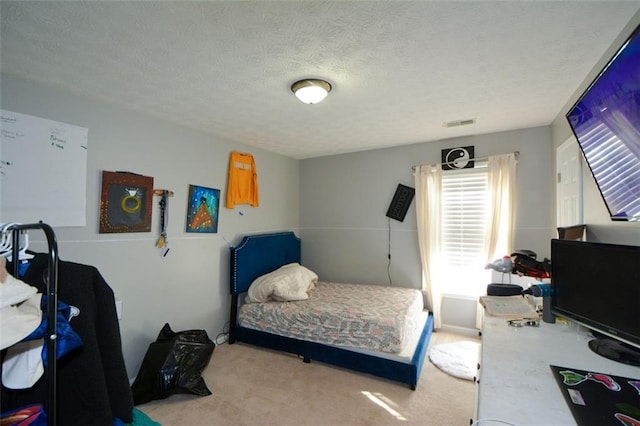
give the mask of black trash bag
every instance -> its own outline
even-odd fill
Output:
[[[135,406],[154,400],[164,399],[175,393],[188,393],[203,396],[211,395],[211,391],[207,387],[201,374],[208,364],[212,356],[216,344],[210,340],[205,330],[188,330],[174,333],[167,322],[160,332],[156,341],[150,344],[135,380],[131,387]]]

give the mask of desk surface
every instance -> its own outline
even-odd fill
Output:
[[[559,322],[552,324],[541,322],[539,327],[525,327],[517,328],[509,326],[504,318],[485,316],[482,331],[482,341],[476,421],[480,420],[479,425],[497,425],[502,423],[488,421],[493,419],[518,425],[576,425],[575,421],[550,368],[551,365],[640,379],[640,368],[612,361],[593,353],[587,346],[587,342],[592,339],[587,330],[574,324],[564,324]]]

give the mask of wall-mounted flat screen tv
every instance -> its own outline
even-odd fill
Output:
[[[568,112],[566,116],[595,180],[612,220],[629,221],[640,221],[640,25],[625,42],[576,103]]]

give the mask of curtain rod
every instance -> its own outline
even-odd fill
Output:
[[[469,161],[485,161],[489,159],[489,156],[484,156],[486,157],[470,158]],[[446,162],[436,163],[432,165],[438,165],[453,164],[456,162],[454,161],[448,161],[450,162]],[[519,151],[514,151],[513,153],[516,159],[517,159],[519,155]],[[415,166],[412,166],[412,170],[415,171],[417,166],[413,165]]]

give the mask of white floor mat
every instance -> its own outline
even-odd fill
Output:
[[[461,342],[445,343],[432,347],[429,353],[429,358],[434,365],[446,373],[455,377],[473,381],[477,373],[477,366],[479,359],[480,343],[469,341],[459,341]]]

